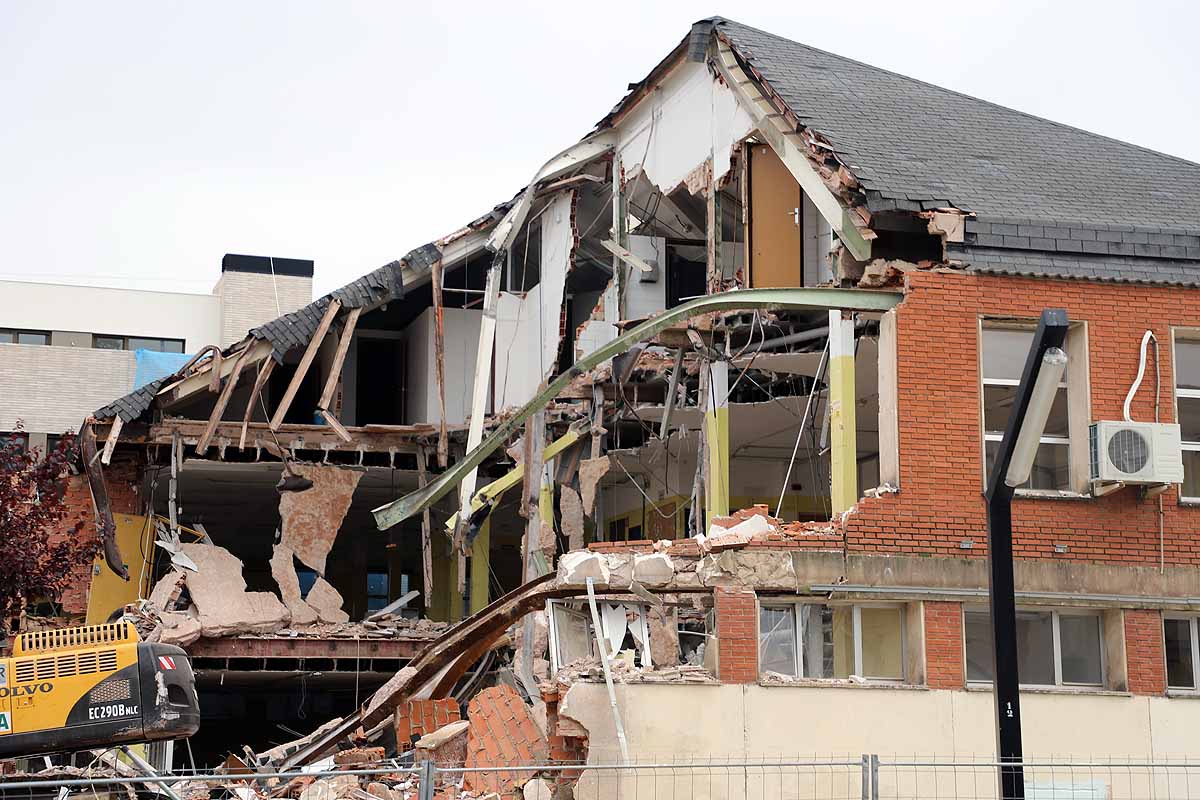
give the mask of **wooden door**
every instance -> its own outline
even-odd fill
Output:
[[[749,281],[752,288],[790,288],[803,286],[802,249],[802,193],[798,183],[769,145],[754,145],[750,148],[749,179]]]

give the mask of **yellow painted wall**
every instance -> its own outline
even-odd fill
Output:
[[[125,514],[113,514],[116,527],[116,541],[131,579],[127,582],[111,571],[105,563],[102,553],[97,556],[93,564],[86,619],[87,624],[105,623],[115,610],[149,594],[151,571],[149,561],[153,559],[154,539],[153,527],[144,516]]]

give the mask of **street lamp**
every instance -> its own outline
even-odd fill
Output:
[[[987,492],[989,547],[989,600],[993,642],[993,674],[999,770],[1000,796],[1004,800],[1024,800],[1023,750],[1021,733],[1011,508],[1014,489],[1029,479],[1040,441],[1067,363],[1067,357],[1062,348],[1069,327],[1065,309],[1047,309],[1042,312],[998,453],[988,479]]]

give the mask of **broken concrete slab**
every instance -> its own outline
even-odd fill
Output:
[[[595,458],[582,460],[579,465],[579,480],[581,491],[581,500],[585,513],[589,516],[594,516],[596,490],[600,481],[612,466],[608,455]]]
[[[321,575],[325,574],[327,557],[333,545],[363,472],[353,469],[334,466],[298,463],[292,466],[293,472],[313,482],[313,488],[303,492],[285,492],[280,494],[281,543],[295,554],[302,562]]]
[[[678,621],[675,609],[652,608],[647,611],[647,624],[649,631],[649,644],[653,666],[657,669],[679,665],[679,642]]]
[[[523,800],[553,800],[554,796],[552,784],[546,780],[541,778],[534,778],[525,784],[522,790]]]
[[[304,601],[316,614],[321,622],[338,624],[348,622],[350,617],[342,608],[344,600],[338,591],[322,577],[317,577],[312,588],[309,592]]]
[[[632,579],[643,586],[658,587],[668,585],[675,577],[675,568],[671,558],[665,553],[654,553],[652,554],[635,554],[633,562],[633,570]]]
[[[305,626],[318,622],[318,613],[303,599],[294,563],[294,553],[281,542],[275,545],[270,563],[271,574],[280,590],[282,600],[291,615],[293,626]]]
[[[575,587],[586,587],[587,578],[592,578],[596,584],[608,585],[610,572],[605,558],[600,554],[587,551],[578,551],[564,554],[559,560],[557,576],[557,583],[562,586]]]
[[[799,585],[791,553],[786,551],[760,550],[728,550],[706,556],[699,561],[695,572],[703,586],[743,585],[763,589],[780,589],[799,592]]]
[[[458,720],[427,734],[416,742],[414,760],[417,762],[432,761],[439,766],[456,768],[465,762],[467,753],[468,729],[471,723],[467,720]]]
[[[155,584],[148,599],[157,608],[163,611],[173,611],[182,591],[186,576],[183,570],[172,570]]]
[[[201,624],[193,607],[187,612],[164,611],[160,615],[162,626],[159,635],[159,643],[181,646],[187,646],[201,637]]]
[[[579,493],[569,486],[562,486],[560,490],[560,507],[563,531],[567,538],[569,550],[577,550],[584,547],[584,507]]]
[[[196,609],[203,637],[216,637],[245,633],[259,633],[277,631],[290,623],[291,617],[287,609],[273,594],[264,592],[247,592],[245,580],[242,576],[243,563],[224,548],[209,544],[185,543],[180,548],[198,565],[199,571],[186,573],[186,586]]]

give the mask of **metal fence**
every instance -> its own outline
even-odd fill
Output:
[[[243,775],[178,773],[155,776],[34,779],[20,776],[0,781],[0,799],[36,800],[74,795],[128,797],[130,786],[144,795],[158,792],[171,799],[224,785],[233,800],[278,796],[285,783],[294,778],[348,780],[355,775],[363,787],[347,792],[342,785],[329,796],[375,798],[363,789],[371,782],[384,782],[397,800],[431,800],[438,798],[521,797],[523,787],[532,780],[546,781],[539,798],[572,797],[582,800],[849,800],[1012,800],[999,794],[998,772],[1002,765],[990,760],[880,757],[871,753],[851,757],[744,759],[674,757],[629,763],[544,763],[499,767],[438,766],[430,762],[412,767],[392,762],[363,769]],[[1200,761],[1064,759],[1029,759],[1022,766],[1027,800],[1200,800]],[[570,786],[570,795],[559,789]]]

